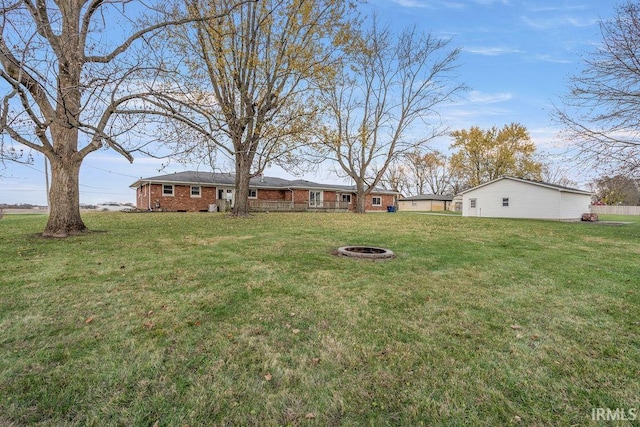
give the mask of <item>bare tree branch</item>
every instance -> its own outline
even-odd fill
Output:
[[[628,1],[616,8],[616,15],[612,20],[602,21],[600,27],[602,42],[584,61],[584,69],[581,74],[572,76],[570,80],[570,93],[563,98],[564,106],[555,108],[555,118],[565,127],[564,136],[575,148],[575,155],[586,167],[600,169],[611,172],[620,171],[633,175],[640,176],[639,162],[640,154],[640,1]]]

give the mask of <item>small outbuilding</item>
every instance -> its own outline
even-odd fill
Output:
[[[507,176],[503,176],[499,178],[462,192],[463,216],[542,219],[565,220],[580,220],[583,213],[589,213],[592,193],[583,190],[537,181]]]
[[[398,211],[444,211],[451,210],[451,204],[454,196],[430,194],[423,194],[419,195],[398,199]]]

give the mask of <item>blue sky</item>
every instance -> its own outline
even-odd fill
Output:
[[[395,31],[413,25],[432,34],[453,39],[453,45],[462,48],[458,71],[460,80],[471,88],[458,101],[440,110],[447,126],[453,130],[477,126],[487,128],[516,122],[526,126],[539,150],[558,155],[563,152],[565,143],[558,136],[559,128],[551,120],[552,107],[567,90],[567,80],[570,74],[578,74],[582,67],[581,58],[600,41],[598,21],[613,16],[616,2],[599,0],[373,0],[363,7],[365,12],[374,12]],[[133,202],[136,193],[128,186],[137,179],[199,167],[173,164],[161,172],[162,161],[138,156],[132,164],[112,151],[100,151],[88,157],[81,168],[80,203],[97,203],[109,201]],[[19,203],[46,204],[44,162],[42,156],[36,156],[34,165],[7,164],[6,170],[0,171],[0,203]],[[340,182],[326,165],[316,173],[304,176],[309,180]],[[573,179],[584,185],[590,178],[588,171],[572,170]],[[433,147],[446,152],[451,140],[447,137],[433,142]],[[273,169],[265,174],[290,178],[284,171]]]

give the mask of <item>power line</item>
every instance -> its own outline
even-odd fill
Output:
[[[137,179],[140,177],[121,173],[117,172],[115,172],[90,165],[85,165],[88,167],[105,172],[112,174],[118,175],[131,178]]]

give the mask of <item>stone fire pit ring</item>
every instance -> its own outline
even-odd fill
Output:
[[[384,248],[367,246],[359,245],[354,246],[343,246],[337,249],[337,255],[349,257],[353,258],[366,259],[389,259],[394,257],[394,254],[391,250]]]

